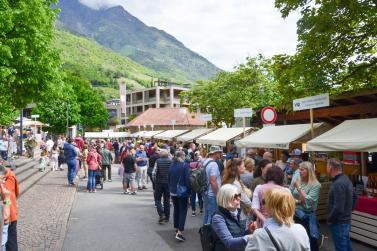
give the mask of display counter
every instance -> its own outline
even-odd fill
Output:
[[[377,248],[377,197],[372,198],[365,196],[359,196],[357,201],[355,207],[354,211],[352,212],[352,216],[350,236],[352,238],[369,244]]]

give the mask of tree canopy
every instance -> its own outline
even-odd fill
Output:
[[[51,8],[52,4],[58,2],[55,0],[20,0],[16,1],[6,0],[0,0],[0,91],[5,99],[6,98],[14,108],[23,108],[28,104],[36,100],[40,100],[50,93],[50,89],[60,84],[60,75],[58,70],[60,66],[60,62],[58,54],[51,46],[54,34],[54,25],[57,11]]]
[[[289,87],[282,89],[282,94],[288,97],[300,95],[304,89],[306,94],[313,94],[324,92],[339,93],[373,86],[377,86],[377,53],[376,49],[377,39],[377,0],[350,0],[346,1],[336,0],[327,1],[323,0],[312,1],[308,0],[275,0],[275,5],[281,12],[283,17],[287,17],[292,11],[300,11],[301,17],[297,24],[298,44],[295,56],[280,55],[274,56],[274,71],[280,85]]]

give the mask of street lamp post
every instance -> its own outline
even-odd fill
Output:
[[[31,115],[31,118],[34,118],[34,128],[35,134],[37,134],[36,119],[40,117],[40,115],[36,114],[35,115]]]
[[[69,108],[69,103],[67,103],[67,109],[66,113],[67,119],[66,125],[67,131],[66,136],[68,139],[69,135],[69,110],[70,106]]]

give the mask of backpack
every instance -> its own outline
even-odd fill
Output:
[[[209,184],[207,179],[206,168],[207,167],[209,163],[213,162],[213,160],[211,160],[207,162],[206,165],[200,168],[196,169],[192,169],[191,172],[190,178],[191,188],[194,192],[198,193],[202,193],[203,192],[208,188],[208,184]]]
[[[215,243],[214,231],[212,229],[211,225],[203,225],[199,230],[201,244],[203,251],[214,251],[215,249],[216,244]]]

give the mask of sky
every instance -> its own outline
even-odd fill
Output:
[[[174,36],[187,47],[203,56],[220,68],[226,70],[231,70],[239,64],[245,62],[246,57],[251,57],[261,54],[268,57],[279,53],[294,54],[297,42],[296,25],[299,15],[294,13],[284,20],[274,5],[274,0],[79,0],[83,3],[93,8],[103,8],[118,5],[122,5],[126,10],[146,24],[161,29]]]

